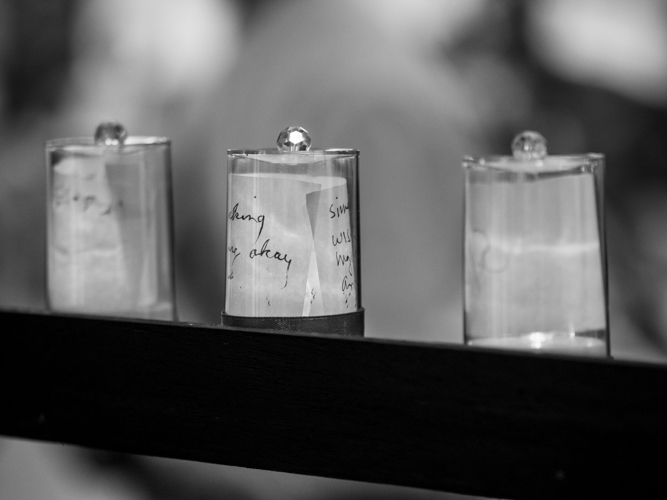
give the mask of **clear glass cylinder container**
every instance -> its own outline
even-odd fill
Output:
[[[330,318],[362,312],[361,297],[358,186],[358,151],[343,149],[296,151],[264,149],[260,150],[229,150],[228,157],[226,295],[223,323],[229,324],[230,317],[261,318]],[[363,318],[360,326],[357,320],[334,329],[341,333],[363,330]],[[312,331],[303,322],[293,321],[282,329]],[[331,324],[326,322],[311,329],[327,333]],[[280,321],[265,325],[272,328],[286,323]]]
[[[465,175],[465,288],[464,334],[467,345],[602,356],[609,356],[606,258],[603,203],[603,181],[604,155],[588,154],[576,156],[520,156],[509,157],[465,158],[463,164]]]
[[[167,138],[130,136],[121,144],[108,144],[89,138],[68,138],[51,140],[46,143],[47,187],[47,299],[49,309],[53,311],[125,317],[176,320],[173,260],[171,167],[170,162],[170,142]]]

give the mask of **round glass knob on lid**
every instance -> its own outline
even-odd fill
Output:
[[[530,160],[540,160],[547,156],[547,141],[542,135],[534,131],[525,131],[516,135],[512,142],[512,147],[513,157],[517,160],[521,160],[525,161]]]
[[[124,145],[123,144],[128,135],[127,131],[123,125],[118,122],[110,121],[101,123],[96,129],[94,136],[95,143],[99,145],[114,146]]]
[[[281,151],[308,151],[311,146],[311,138],[307,130],[301,127],[293,127],[288,127],[281,131],[278,137],[277,142],[278,149]]]

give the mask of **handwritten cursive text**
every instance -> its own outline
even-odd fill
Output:
[[[285,253],[284,255],[277,251],[274,251],[267,247],[269,246],[270,239],[266,239],[259,251],[254,248],[250,251],[249,255],[250,259],[254,259],[256,257],[264,257],[269,259],[273,259],[285,262],[287,265],[284,289],[287,285],[288,281],[288,275],[292,260]]]
[[[260,228],[258,234],[254,243],[256,243],[262,233],[264,225],[265,218],[264,214],[256,216],[256,217],[250,214],[238,214],[238,208],[239,204],[237,202],[228,216],[230,220],[234,220],[251,221],[257,224],[260,224]]]

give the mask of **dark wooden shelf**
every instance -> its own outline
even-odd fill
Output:
[[[667,441],[667,368],[658,365],[471,349],[459,346],[235,330],[212,326],[57,315],[20,311],[0,311],[0,396],[0,434],[132,453],[505,498],[631,498],[663,487]]]

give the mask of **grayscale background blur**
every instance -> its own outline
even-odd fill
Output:
[[[314,148],[359,148],[363,303],[367,313],[367,336],[462,344],[462,188],[461,159],[463,155],[509,154],[512,137],[522,130],[537,130],[546,137],[550,154],[601,152],[607,156],[605,203],[610,287],[611,347],[614,358],[664,363],[667,352],[667,3],[662,0],[15,0],[0,0],[0,307],[44,309],[45,182],[44,141],[58,137],[91,136],[100,121],[118,119],[132,135],[166,136],[172,139],[177,295],[180,320],[216,324],[223,306],[226,149],[271,147],[281,129],[289,125],[305,126],[314,138]],[[455,495],[220,466],[111,454],[64,446],[0,439],[0,500],[78,499],[459,498]]]

